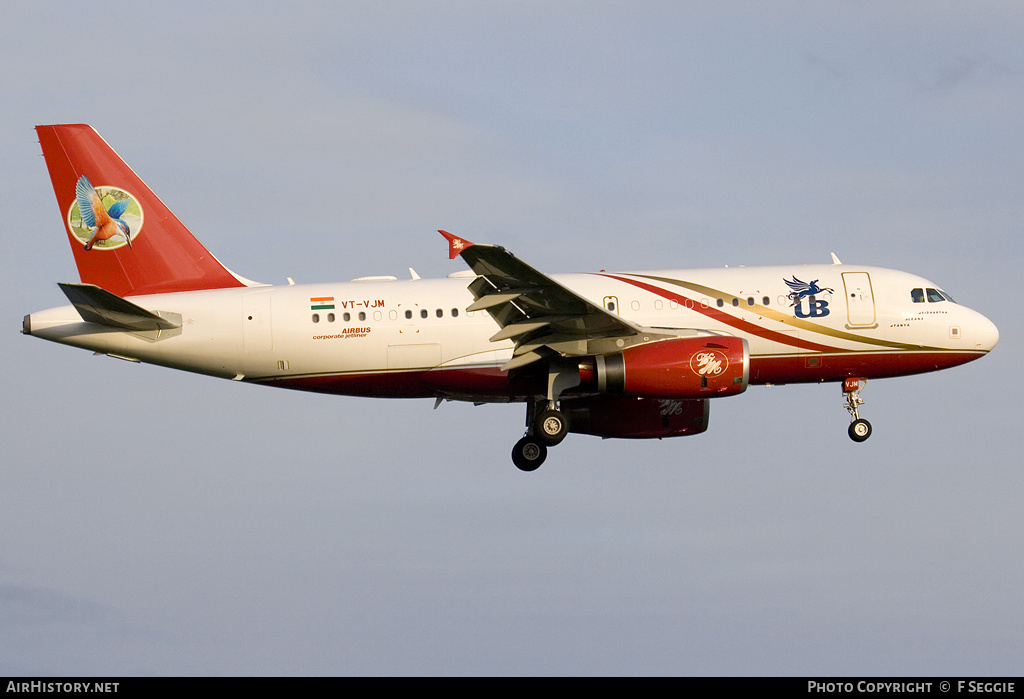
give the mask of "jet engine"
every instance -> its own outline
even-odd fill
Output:
[[[729,336],[703,336],[665,340],[631,347],[622,351],[589,358],[580,364],[581,388],[593,390],[598,393],[664,399],[693,399],[728,396],[743,392],[748,386],[750,358],[747,340]]]
[[[562,409],[568,416],[569,432],[594,435],[607,438],[662,438],[698,434],[707,431],[710,403],[703,399],[662,399],[621,396],[600,395],[587,397],[567,399],[562,400]]]

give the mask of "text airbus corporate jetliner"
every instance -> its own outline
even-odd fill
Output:
[[[229,271],[195,238],[90,126],[57,125],[36,127],[82,283],[59,284],[72,304],[26,315],[23,333],[125,359],[271,386],[353,396],[526,403],[526,435],[513,447],[513,462],[523,470],[534,470],[569,432],[612,438],[659,438],[699,434],[708,428],[710,400],[743,393],[750,384],[841,382],[851,420],[849,435],[858,442],[869,438],[872,426],[858,415],[865,380],[929,372],[969,362],[990,352],[998,341],[998,330],[986,317],[957,303],[934,283],[901,271],[842,264],[833,254],[833,264],[586,274],[547,276],[498,246],[475,244],[444,231],[451,258],[461,256],[471,269],[437,280],[372,277],[342,283],[272,286],[251,282]]]

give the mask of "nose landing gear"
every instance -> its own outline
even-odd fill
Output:
[[[848,430],[849,437],[856,442],[863,442],[871,436],[872,427],[869,421],[859,418],[859,406],[863,405],[865,401],[860,396],[861,389],[866,385],[867,379],[849,378],[843,382],[843,391],[846,398],[845,406],[851,416],[851,423]]]

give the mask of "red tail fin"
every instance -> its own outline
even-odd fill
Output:
[[[40,142],[82,282],[96,285],[120,296],[246,286],[245,282],[222,266],[89,125],[51,125],[36,127]]]

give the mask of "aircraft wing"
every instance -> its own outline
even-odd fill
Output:
[[[633,344],[643,335],[643,342],[653,338],[650,330],[626,320],[586,299],[520,260],[500,246],[474,244],[444,231],[440,231],[450,242],[450,257],[460,256],[478,276],[468,287],[475,299],[466,311],[486,310],[500,327],[490,341],[510,339],[516,343],[513,358],[501,368],[506,371],[557,355],[578,356],[603,353],[612,350],[616,339],[624,340],[623,344]]]

